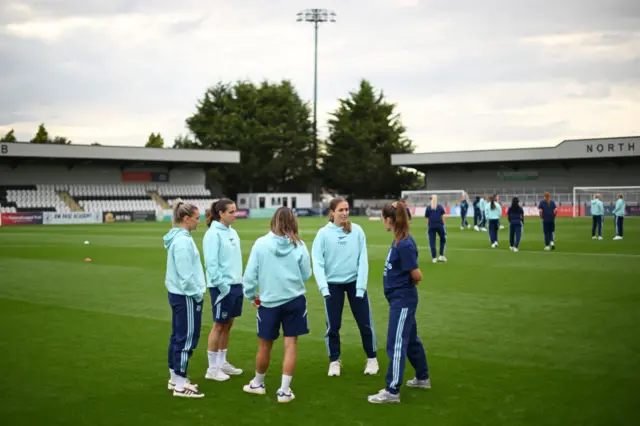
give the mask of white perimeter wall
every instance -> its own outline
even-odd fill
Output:
[[[7,165],[0,163],[0,185],[24,185],[47,184],[122,184],[122,171],[117,167],[77,166],[69,170],[65,166],[53,165],[21,165],[14,169]],[[201,169],[173,169],[170,173],[170,184],[187,185],[205,185],[205,172]],[[162,168],[144,168],[142,169],[125,169],[125,171],[168,172]]]

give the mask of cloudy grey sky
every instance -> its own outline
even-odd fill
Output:
[[[319,124],[324,135],[328,113],[337,106],[337,99],[357,87],[360,78],[367,78],[396,104],[418,152],[554,145],[567,138],[639,135],[640,131],[640,0],[354,0],[301,2],[292,0],[0,0],[0,134],[14,128],[20,139],[30,140],[40,122],[45,122],[51,134],[69,137],[76,143],[143,145],[150,131],[161,132],[170,145],[177,134],[185,133],[184,122],[207,87],[219,81],[291,79],[305,99],[313,100],[313,33],[311,24],[296,23],[294,14],[306,6],[335,9],[338,23],[321,27],[319,57]]]

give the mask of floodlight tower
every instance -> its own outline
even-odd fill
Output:
[[[317,169],[317,94],[318,55],[318,29],[320,23],[332,23],[336,22],[336,13],[330,10],[313,8],[315,9],[306,9],[298,13],[297,14],[297,22],[312,22],[314,25],[314,86],[313,123],[313,130],[314,134],[313,145],[314,150],[313,157],[313,167],[314,173]]]

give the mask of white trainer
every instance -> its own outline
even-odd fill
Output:
[[[399,394],[396,395],[392,394],[385,389],[383,389],[376,394],[368,396],[368,402],[377,404],[392,403],[400,403],[400,398]]]
[[[366,366],[364,372],[365,375],[374,375],[378,373],[379,371],[379,364],[377,358],[370,358],[372,359],[367,359]]]
[[[277,398],[279,403],[287,403],[295,399],[295,396],[290,387],[289,389],[285,390],[279,389],[277,393]]]
[[[620,236],[617,236],[612,239],[614,240],[621,240],[624,238]]]
[[[437,263],[438,259],[437,258],[433,258],[432,261],[432,263]]]
[[[419,380],[416,378],[414,378],[410,380],[405,384],[409,387],[427,389],[431,389],[431,386],[430,379],[423,380]]]
[[[513,250],[513,252],[517,253],[519,250],[519,249],[514,247]]]
[[[243,391],[247,393],[258,395],[265,395],[266,393],[266,387],[264,383],[264,382],[260,384],[255,384],[252,379],[248,384],[243,387]]]
[[[329,367],[328,376],[340,376],[341,370],[341,362],[342,361],[338,360],[337,361],[331,362]]]
[[[188,377],[186,380],[185,387],[191,387],[197,390],[198,386],[199,385],[191,383]],[[168,384],[168,390],[172,391],[175,389],[176,383],[169,379]]]
[[[480,231],[480,228],[476,225],[475,227],[474,225],[474,230],[476,231]]]
[[[598,240],[603,240],[603,238],[604,237],[600,236],[599,235]]]
[[[211,380],[219,381],[221,382],[226,381],[230,379],[230,376],[224,372],[219,368],[215,367],[217,368],[209,368],[206,373],[205,378]]]
[[[550,246],[547,246],[543,249],[546,251],[547,251],[551,250]]]
[[[239,368],[237,368],[228,362],[225,362],[221,368],[222,372],[230,376],[240,375],[243,374],[243,370]]]
[[[205,395],[192,385],[186,384],[182,390],[174,389],[173,392],[173,396],[177,397],[190,398],[203,398]]]
[[[447,258],[445,256],[441,255],[440,257],[439,255],[438,261],[446,263],[447,262]]]
[[[460,229],[463,230],[466,228],[463,226],[461,226]]]
[[[593,240],[597,240],[597,236],[593,236],[592,239]]]

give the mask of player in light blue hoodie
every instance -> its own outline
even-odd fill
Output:
[[[617,200],[613,212],[614,216],[614,220],[616,235],[613,239],[616,240],[623,240],[623,232],[624,218],[626,210],[626,204],[624,200],[623,194],[617,194]]]
[[[232,200],[224,198],[213,203],[207,213],[207,224],[209,228],[204,237],[203,245],[207,282],[211,298],[211,302],[214,324],[208,338],[208,357],[209,365],[204,378],[219,381],[227,381],[231,375],[239,375],[243,373],[242,369],[237,368],[227,361],[227,353],[230,331],[235,318],[241,316],[243,303],[242,276],[242,256],[240,239],[237,233],[230,225],[236,220],[236,205]]]
[[[492,248],[498,247],[498,232],[500,225],[500,218],[502,215],[502,208],[500,204],[496,201],[495,196],[492,196],[489,201],[485,208],[485,216],[488,221],[489,225],[489,234]]]
[[[191,235],[192,231],[196,230],[199,223],[200,214],[196,206],[176,200],[173,215],[174,227],[163,237],[164,245],[167,250],[167,265],[165,283],[172,312],[172,330],[168,352],[169,371],[171,376],[168,386],[169,390],[173,390],[173,395],[178,397],[201,398],[205,395],[197,389],[197,385],[191,383],[187,378],[187,369],[189,360],[198,343],[201,325],[202,310],[205,288],[205,279],[198,249]]]
[[[600,194],[595,194],[591,202],[592,228],[592,239],[596,239],[603,240],[602,233],[604,214],[604,207],[602,202],[600,198]],[[597,236],[596,233],[596,228],[597,230]]]
[[[339,333],[346,294],[354,317],[360,331],[363,347],[367,357],[364,375],[378,374],[379,366],[376,353],[377,345],[370,305],[367,293],[368,270],[369,268],[365,234],[360,226],[349,221],[349,203],[341,198],[334,198],[329,205],[329,223],[319,230],[312,245],[313,268],[319,289],[325,300],[325,316],[327,328],[325,340],[330,361],[328,376],[339,376],[341,372],[340,349],[340,337]]]
[[[257,319],[257,332],[259,343],[258,353],[256,359],[256,376],[242,389],[248,393],[262,395],[266,393],[264,379],[269,363],[273,343],[279,336],[281,325],[284,338],[284,351],[283,372],[281,386],[277,393],[278,402],[287,403],[295,398],[290,386],[296,364],[298,336],[309,333],[307,318],[306,294],[305,282],[312,276],[309,251],[298,235],[298,223],[292,210],[286,207],[280,207],[271,219],[271,232],[256,241],[251,251],[245,272],[243,286],[245,297],[254,301],[254,306],[258,306]]]

